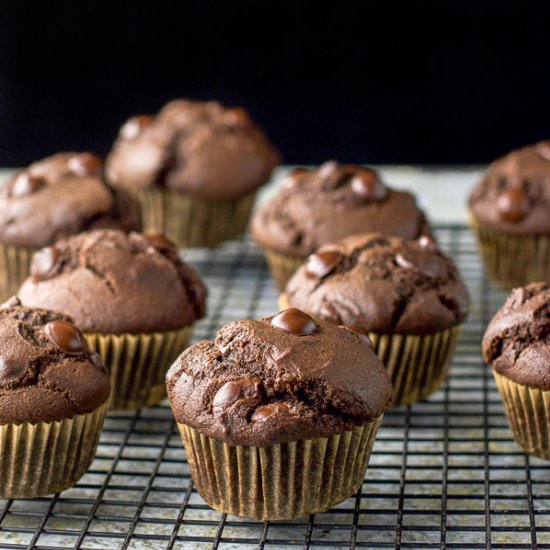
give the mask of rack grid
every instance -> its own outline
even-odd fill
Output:
[[[75,549],[146,549],[329,548],[333,549],[354,548],[550,548],[550,464],[521,453],[512,438],[491,373],[480,357],[480,339],[488,321],[507,295],[487,283],[471,232],[462,225],[440,225],[435,228],[440,245],[455,259],[470,290],[472,301],[471,314],[463,329],[449,377],[443,387],[426,402],[387,412],[377,438],[367,475],[359,493],[328,512],[289,522],[255,522],[221,514],[209,508],[193,487],[182,444],[166,400],[161,406],[132,413],[109,414],[92,467],[74,488],[52,497],[29,500],[0,500],[0,548]],[[198,324],[194,340],[211,337],[221,325],[233,319],[270,315],[276,311],[277,295],[261,253],[248,238],[211,250],[191,250],[185,256],[204,278],[209,287],[209,317]]]

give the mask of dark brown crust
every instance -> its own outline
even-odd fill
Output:
[[[67,354],[56,345],[48,335],[46,328],[47,323],[59,319],[71,321],[70,317],[46,310],[21,307],[15,301],[13,306],[0,308],[0,424],[29,422],[34,423],[41,421],[48,422],[71,418],[76,415],[92,412],[108,399],[110,392],[110,386],[108,374],[98,355],[88,350],[83,355]]]
[[[380,416],[390,405],[392,389],[386,369],[368,345],[353,332],[316,319],[317,331],[305,336],[290,334],[271,325],[269,317],[258,321],[235,321],[224,326],[213,341],[201,341],[182,353],[171,368],[167,376],[168,395],[177,421],[188,425],[209,436],[234,444],[265,446],[280,442],[326,436],[346,430]],[[241,384],[244,389],[242,397],[227,407],[220,407],[220,389],[229,382]]]
[[[328,321],[359,327],[368,332],[408,334],[427,334],[444,330],[461,322],[466,318],[469,308],[469,297],[456,266],[436,246],[434,242],[425,238],[418,241],[408,241],[375,233],[351,236],[323,247],[319,250],[338,253],[342,259],[330,272],[320,277],[314,276],[309,272],[307,263],[300,267],[287,284],[285,292],[289,304]]]
[[[147,188],[159,186],[200,198],[223,201],[236,199],[256,189],[269,180],[273,169],[279,163],[280,155],[261,130],[242,108],[230,109],[217,102],[200,102],[180,99],[173,101],[164,106],[156,117],[151,117],[151,122],[131,139],[127,139],[122,131],[106,161],[106,172],[109,180],[115,185],[130,188]]]
[[[11,245],[38,248],[52,244],[59,239],[90,229],[104,227],[120,229],[127,231],[139,231],[141,227],[141,217],[138,203],[124,191],[118,192],[109,187],[99,174],[80,175],[70,171],[68,167],[70,159],[85,153],[64,152],[31,164],[24,172],[40,179],[43,184],[33,192],[20,196],[14,196],[12,190],[18,174],[7,180],[0,189],[0,242]]]
[[[55,265],[40,278],[29,278],[21,287],[18,295],[25,305],[54,309],[71,315],[84,332],[111,334],[129,333],[134,334],[171,331],[191,325],[205,314],[206,288],[195,272],[180,259],[174,246],[153,238],[149,240],[141,234],[111,230],[97,230],[84,233],[58,242],[55,246],[59,253]]]
[[[252,220],[251,231],[253,238],[262,246],[283,254],[299,257],[306,257],[321,246],[356,233],[377,232],[409,239],[416,238],[427,232],[427,224],[423,213],[418,207],[412,194],[387,188],[387,195],[381,200],[366,200],[353,191],[352,182],[355,175],[367,169],[356,165],[339,165],[332,161],[312,170],[301,170],[289,176],[287,183],[276,197],[258,209]],[[323,167],[332,164],[336,167],[332,172]]]
[[[516,383],[546,391],[550,390],[550,288],[547,283],[540,282],[514,289],[505,303],[497,312],[487,328],[483,340],[482,347],[484,360],[497,372]]]
[[[482,179],[474,189],[469,198],[469,208],[479,224],[506,232],[523,235],[536,234],[550,234],[550,146],[546,141],[515,150],[491,164]],[[517,195],[518,193],[525,197],[526,204],[516,217],[504,216],[498,201],[511,190]]]

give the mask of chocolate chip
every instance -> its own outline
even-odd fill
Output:
[[[382,201],[388,196],[388,189],[383,185],[374,171],[363,167],[351,180],[351,189],[354,193],[356,195],[363,200],[372,201]]]
[[[398,253],[395,258],[395,263],[399,266],[406,269],[414,269],[417,267],[414,263],[407,259],[405,257]]]
[[[286,403],[273,403],[264,405],[257,408],[251,416],[251,420],[255,422],[262,421],[275,416],[282,414],[290,414],[290,409]]]
[[[539,142],[536,147],[537,151],[541,156],[547,160],[550,160],[550,140],[544,140],[546,141]]]
[[[152,234],[145,234],[144,238],[157,249],[162,251],[171,249],[175,247],[174,243],[161,233],[154,233],[156,234],[150,233]]]
[[[49,323],[45,326],[46,333],[52,342],[58,346],[62,351],[70,355],[83,355],[87,350],[87,345],[84,336],[76,326],[69,322],[61,320],[57,320]]]
[[[16,382],[21,379],[25,372],[27,368],[26,364],[23,360],[11,359],[7,359],[4,357],[0,356],[0,385],[4,385]]]
[[[103,164],[101,158],[95,154],[86,152],[87,153],[81,153],[73,156],[68,160],[67,167],[73,174],[80,176],[88,176],[92,175],[99,176],[102,174]]]
[[[515,223],[519,222],[527,215],[529,208],[529,201],[525,192],[520,187],[511,187],[501,193],[497,199],[497,208],[500,214],[501,219],[508,222]]]
[[[431,252],[436,252],[439,250],[437,245],[435,241],[430,237],[426,235],[424,235],[418,239],[419,245],[424,249]]]
[[[151,115],[139,115],[131,118],[122,126],[119,132],[119,136],[124,140],[129,141],[135,140],[143,131],[146,128],[151,125],[154,119]]]
[[[16,198],[29,195],[37,191],[45,186],[46,182],[44,178],[39,176],[33,175],[26,172],[21,172],[16,177],[11,184],[10,196]]]
[[[340,328],[352,333],[360,340],[364,343],[368,345],[372,349],[374,349],[374,345],[372,341],[368,335],[367,332],[360,328],[346,325],[340,325]]]
[[[246,379],[243,379],[226,382],[216,393],[212,402],[213,412],[218,413],[222,412],[239,401],[243,401],[245,405],[256,406],[261,400],[261,384],[257,381]]]
[[[319,166],[318,170],[318,174],[322,177],[327,177],[334,173],[340,167],[339,163],[333,160],[329,160]]]
[[[289,308],[274,316],[271,320],[271,324],[276,328],[297,336],[305,336],[313,334],[317,331],[317,326],[313,319],[308,315],[300,310],[295,308]]]
[[[344,257],[343,255],[336,251],[326,250],[328,251],[321,251],[310,255],[307,260],[306,264],[305,271],[307,277],[321,279],[331,273],[342,261]]]
[[[37,282],[45,280],[52,276],[57,266],[60,254],[58,248],[54,246],[50,246],[42,249],[35,253],[32,259],[30,270],[30,274],[33,282]]]
[[[245,128],[251,125],[251,120],[247,112],[244,108],[240,107],[237,107],[226,110],[223,116],[224,122],[230,126],[234,128]]]

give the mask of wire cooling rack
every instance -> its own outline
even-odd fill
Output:
[[[485,278],[472,234],[463,226],[439,226],[436,233],[442,246],[457,262],[468,285],[472,300],[471,314],[463,330],[449,377],[443,388],[424,403],[387,412],[379,432],[367,475],[359,494],[330,511],[292,522],[253,522],[221,514],[209,508],[194,490],[180,439],[167,404],[133,413],[113,414],[108,416],[95,461],[87,474],[73,488],[51,498],[0,501],[0,548],[154,549],[329,548],[550,548],[550,464],[523,454],[514,444],[489,367],[483,365],[479,352],[482,332],[492,314],[501,304],[507,294],[491,287]],[[257,317],[275,313],[277,295],[260,252],[247,238],[212,251],[190,251],[185,257],[206,279],[210,290],[208,318],[198,325],[194,340],[211,337],[222,324],[236,318]]]

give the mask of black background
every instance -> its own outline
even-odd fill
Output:
[[[550,2],[379,1],[375,2],[144,2],[96,1],[86,2],[0,2],[0,166],[19,166],[62,149],[108,151],[121,122],[131,114],[155,112],[164,102],[175,97],[213,98],[246,106],[280,148],[287,163],[318,163],[328,158],[369,163],[484,163],[516,146],[550,136]]]

